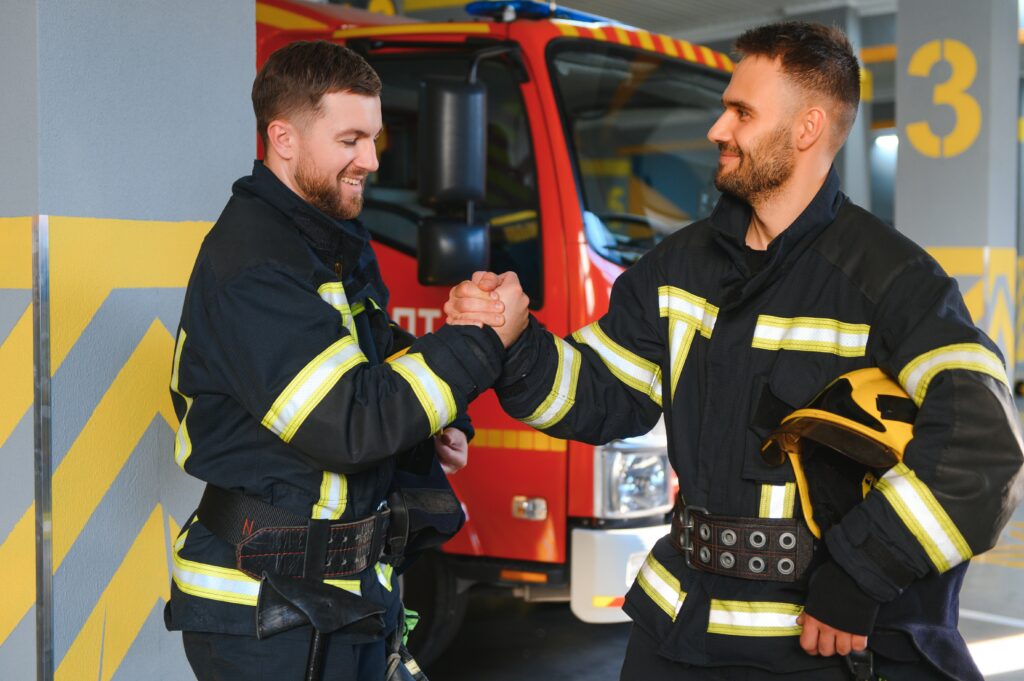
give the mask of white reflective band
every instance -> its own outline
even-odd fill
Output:
[[[670,393],[673,398],[684,365],[694,338],[696,334],[697,327],[677,319],[670,319],[669,323],[670,329],[671,374]]]
[[[766,315],[759,315],[755,329],[752,347],[767,350],[792,350],[829,353],[845,357],[860,357],[865,355],[871,326],[864,324],[852,324],[830,319],[809,317],[783,318]]]
[[[408,353],[387,362],[391,368],[409,383],[426,414],[430,425],[431,433],[436,433],[452,422],[457,414],[457,408],[450,386],[430,369],[421,353]]]
[[[915,473],[901,462],[888,471],[877,483],[875,489],[882,493],[907,527],[926,551],[929,558],[940,573],[944,572],[972,556],[972,551],[964,538],[926,485],[918,479]]]
[[[290,442],[295,433],[312,411],[345,373],[358,364],[368,362],[352,336],[345,336],[331,345],[302,369],[279,396],[263,419],[263,425],[277,434],[286,442]]]
[[[238,570],[200,563],[181,558],[179,554],[188,533],[187,529],[175,542],[173,557],[172,577],[179,590],[193,596],[241,605],[256,606],[260,585],[260,581],[251,578]]]
[[[596,322],[577,330],[572,336],[579,342],[588,345],[594,349],[614,376],[630,387],[646,395],[660,407],[662,403],[661,370],[657,365],[627,350],[609,338]]]
[[[941,371],[955,369],[967,370],[987,374],[1009,386],[1009,382],[1003,364],[997,355],[980,344],[972,343],[963,343],[941,347],[919,356],[906,365],[899,375],[899,382],[919,407],[922,403],[931,380]]]
[[[659,286],[659,310],[660,316],[678,320],[700,330],[701,335],[707,338],[711,337],[719,312],[719,308],[711,304],[705,299],[673,286]]]
[[[341,517],[347,506],[347,475],[324,471],[320,491],[320,499],[313,507],[311,518],[318,519],[336,520]]]
[[[375,571],[379,582],[387,591],[392,591],[392,583],[393,565],[378,562],[375,566]]]
[[[648,556],[637,576],[638,583],[648,596],[668,615],[674,620],[683,604],[687,593],[681,591],[679,581],[662,565],[655,559],[652,552]]]
[[[414,659],[410,659],[404,663],[406,668],[411,675],[415,676],[421,672],[421,669],[418,664]]]
[[[742,636],[767,637],[780,636],[796,636],[802,632],[802,627],[795,622],[803,610],[801,606],[786,603],[764,602],[729,601],[712,599],[709,614],[708,633]]]
[[[188,413],[194,400],[181,392],[179,388],[179,371],[182,352],[187,336],[183,328],[179,331],[172,368],[171,387],[172,391],[184,399],[187,406],[176,434],[174,450],[175,461],[183,470],[186,461],[191,454],[192,446],[186,424]]]
[[[787,483],[783,485],[762,484],[761,500],[759,518],[792,518],[793,514],[796,488],[795,483]]]
[[[365,309],[364,303],[358,302],[350,306],[342,282],[328,282],[318,287],[318,293],[322,299],[336,309],[341,315],[343,324],[358,341],[358,334],[354,320],[354,316]]]
[[[543,429],[551,427],[560,421],[574,404],[582,358],[581,353],[571,345],[557,336],[553,336],[559,359],[552,389],[548,396],[529,417],[521,420],[534,428]]]

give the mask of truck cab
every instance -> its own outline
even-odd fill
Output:
[[[343,43],[364,55],[381,76],[384,131],[378,142],[380,169],[369,181],[361,219],[370,231],[391,297],[390,318],[418,336],[440,327],[450,286],[479,267],[518,273],[535,318],[562,337],[602,316],[615,279],[668,234],[710,213],[717,196],[713,181],[719,151],[705,136],[721,109],[720,98],[733,65],[728,57],[701,46],[542,3],[520,1],[475,3],[467,9],[479,17],[467,22],[427,23],[330,6],[284,0],[258,0],[258,63],[291,40],[325,39]],[[551,438],[506,415],[490,390],[469,407],[476,433],[468,466],[450,479],[468,516],[463,530],[438,553],[418,562],[405,578],[405,599],[423,618],[411,644],[423,663],[429,663],[455,635],[470,585],[482,583],[508,587],[527,600],[568,600],[574,614],[586,622],[623,622],[622,598],[655,540],[666,534],[677,481],[668,460],[663,424],[647,435],[597,446]],[[460,137],[481,141],[475,151],[441,138],[429,92],[440,83],[470,83],[477,111],[455,122]]]

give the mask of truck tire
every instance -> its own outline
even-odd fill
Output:
[[[419,613],[420,619],[409,639],[408,648],[420,666],[427,667],[437,660],[450,644],[457,634],[465,614],[468,590],[458,593],[456,578],[449,569],[444,555],[438,551],[427,551],[401,577],[403,603],[406,608]]]

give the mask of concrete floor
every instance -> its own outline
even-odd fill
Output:
[[[586,625],[575,619],[566,604],[524,604],[499,591],[478,591],[471,600],[464,625],[447,654],[427,671],[431,681],[602,681],[617,681],[630,624]],[[997,547],[991,552],[973,561],[966,580],[961,599],[961,629],[987,679],[998,681],[1024,681],[1024,509],[1018,509]],[[1015,670],[996,673],[1003,669]]]

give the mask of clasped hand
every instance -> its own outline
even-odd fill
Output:
[[[499,275],[488,272],[475,272],[470,280],[464,281],[452,288],[449,299],[445,304],[446,323],[454,325],[474,325],[481,328],[485,325],[492,327],[506,348],[514,342],[527,326],[529,298],[523,291],[516,272],[509,272]]]

